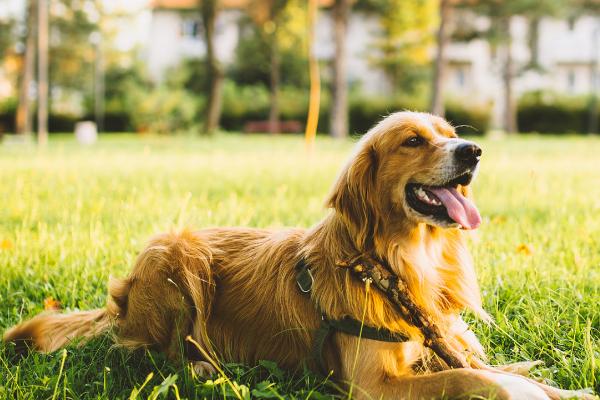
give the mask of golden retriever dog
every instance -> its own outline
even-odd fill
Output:
[[[458,138],[452,126],[442,118],[422,113],[398,112],[382,120],[357,143],[356,150],[340,174],[327,199],[329,214],[310,229],[283,229],[217,228],[161,234],[153,238],[138,258],[129,277],[111,280],[106,308],[65,314],[45,312],[7,331],[3,340],[44,352],[52,352],[76,338],[88,338],[111,331],[117,343],[131,349],[143,347],[161,350],[174,360],[184,360],[182,348],[189,335],[198,346],[203,358],[195,363],[196,372],[214,373],[215,361],[253,363],[263,359],[276,361],[283,368],[294,369],[304,364],[314,369],[320,364],[312,348],[322,319],[339,320],[349,317],[367,326],[405,335],[405,342],[382,341],[335,330],[323,344],[322,366],[357,399],[413,399],[489,397],[497,399],[529,399],[596,398],[582,392],[559,390],[526,377],[529,363],[494,368],[485,364],[484,350],[460,315],[465,309],[484,319],[489,319],[482,307],[473,263],[466,246],[466,231],[480,226],[481,218],[468,189],[479,165],[481,150],[475,143]],[[463,355],[471,366],[464,368],[449,368],[424,345],[423,334],[396,311],[384,293],[356,278],[339,264],[363,253],[385,261],[441,332],[451,349]],[[312,288],[299,288],[298,264],[308,265]]]

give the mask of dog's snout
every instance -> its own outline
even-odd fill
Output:
[[[469,165],[476,165],[479,161],[482,154],[482,149],[474,143],[468,142],[458,145],[455,149],[455,156],[456,160],[464,164]]]

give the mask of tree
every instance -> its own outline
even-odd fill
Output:
[[[217,128],[219,124],[221,114],[222,94],[222,89],[224,73],[215,53],[215,25],[219,7],[218,0],[202,0],[200,8],[204,31],[204,35],[206,47],[206,64],[208,88],[208,94],[207,105],[205,111],[205,117],[204,132],[211,135]]]
[[[285,22],[285,14],[286,8],[290,2],[289,0],[253,0],[249,6],[250,14],[256,23],[264,40],[268,44],[269,53],[270,75],[269,79],[270,97],[269,126],[269,133],[275,133],[279,132],[280,120],[279,96],[281,77],[280,33]]]
[[[26,19],[25,47],[24,50],[22,74],[20,78],[19,89],[19,98],[16,113],[16,132],[19,134],[29,134],[32,130],[32,115],[30,107],[30,101],[29,94],[30,88],[33,78],[34,69],[35,47],[36,8],[33,0],[27,1]]]
[[[518,132],[516,109],[516,101],[514,93],[514,79],[523,69],[538,68],[537,61],[537,31],[540,19],[545,16],[558,16],[564,11],[565,0],[513,0],[509,1],[497,0],[458,0],[461,6],[467,7],[476,13],[487,17],[491,21],[488,29],[484,31],[473,32],[468,34],[461,34],[469,39],[480,38],[486,39],[494,51],[498,48],[502,66],[503,98],[503,106],[502,129],[507,132]],[[519,15],[527,18],[531,21],[529,34],[530,58],[528,63],[520,68],[515,63],[513,56],[511,24],[513,17]]]
[[[600,0],[569,0],[570,11],[573,17],[577,17],[583,15],[593,15],[597,18],[596,27],[592,33],[593,50],[590,75],[590,82],[591,94],[589,103],[588,120],[587,128],[589,134],[594,134],[599,133],[599,128],[598,124],[599,116],[599,110],[598,92],[600,89],[600,67],[599,63],[600,57]]]
[[[351,7],[351,0],[335,0],[333,6],[332,13],[334,24],[334,31],[335,53],[333,61],[333,73],[331,119],[330,126],[332,136],[337,138],[346,137],[348,134],[348,111],[347,88],[347,80],[346,67],[347,63],[346,56],[346,39],[347,35],[348,19]]]
[[[434,62],[434,71],[432,79],[431,101],[430,106],[430,112],[443,117],[445,113],[443,90],[443,84],[447,69],[446,50],[450,36],[450,23],[453,7],[450,0],[440,0],[439,9],[439,25],[437,33],[436,54]]]
[[[437,0],[359,0],[356,4],[356,8],[378,16],[380,20],[381,29],[378,37],[373,46],[373,50],[370,55],[372,64],[382,70],[386,75],[394,91],[414,92],[417,87],[427,76],[427,71],[430,61],[430,52],[433,41],[432,33],[435,28]]]
[[[14,45],[14,30],[15,22],[13,18],[5,17],[0,17],[0,60],[4,58],[9,49]]]

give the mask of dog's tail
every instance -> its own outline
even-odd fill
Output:
[[[80,311],[63,314],[55,311],[41,313],[31,319],[21,323],[7,330],[3,336],[3,341],[14,343],[19,354],[31,350],[48,353],[58,350],[76,339],[83,343],[110,330],[121,312],[123,299],[126,299],[130,283],[126,280],[111,279],[109,283],[109,297],[106,307],[88,311]]]
[[[42,313],[27,321],[13,327],[4,334],[3,341],[15,343],[19,352],[25,351],[29,348],[43,352],[52,352],[64,346],[77,337],[88,340],[108,330],[111,324],[111,317],[106,309],[95,309],[97,310],[75,312],[66,314],[51,312]]]
[[[211,349],[206,327],[215,290],[211,267],[212,253],[200,237],[192,232],[185,230],[179,233],[170,233],[156,236],[139,256],[133,271],[128,278],[110,280],[108,290],[109,294],[106,308],[65,314],[55,313],[43,313],[8,330],[2,340],[16,343],[18,352],[30,349],[43,352],[52,352],[68,344],[76,338],[83,342],[111,330],[115,333],[114,338],[119,345],[129,348],[157,345],[169,354],[177,355],[175,335],[184,336],[190,334],[206,349]]]

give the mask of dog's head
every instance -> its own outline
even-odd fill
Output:
[[[357,145],[356,152],[340,176],[329,199],[329,205],[335,209],[352,229],[360,247],[386,229],[397,229],[422,223],[443,228],[475,229],[481,224],[481,218],[476,207],[470,198],[468,186],[476,174],[482,151],[475,143],[458,138],[453,127],[443,119],[429,114],[409,112],[400,112],[388,116],[366,134]]]

